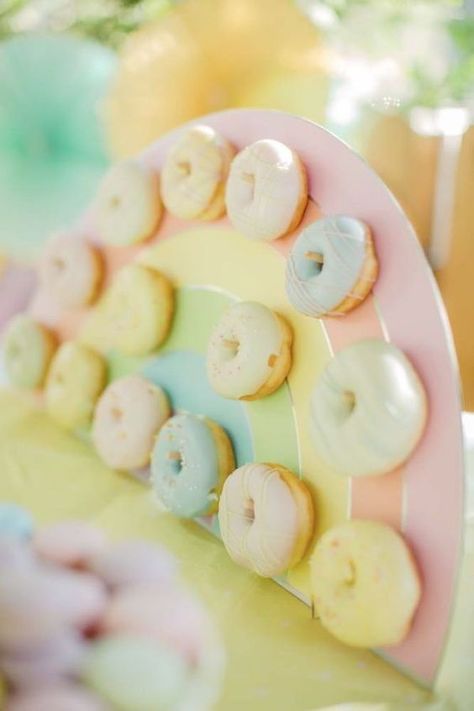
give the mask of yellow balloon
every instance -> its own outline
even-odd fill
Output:
[[[118,75],[105,104],[104,118],[109,144],[114,154],[123,157],[134,154],[166,131],[197,116],[225,108],[249,106],[286,110],[319,121],[323,119],[328,83],[324,67],[324,58],[319,36],[315,28],[296,6],[294,0],[187,0],[178,5],[159,21],[145,26],[128,39],[121,54]]]

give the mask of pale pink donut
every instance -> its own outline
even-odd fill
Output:
[[[5,711],[110,711],[110,707],[94,694],[76,684],[70,683],[64,683],[30,691],[26,691],[14,695],[9,699],[6,705]]]
[[[167,583],[175,577],[176,563],[173,557],[165,549],[144,541],[122,541],[111,545],[101,552],[89,559],[87,564],[89,569],[103,580],[109,587],[118,587],[126,585]]]
[[[41,644],[13,653],[4,653],[0,655],[0,667],[7,680],[16,687],[28,688],[49,685],[60,680],[64,676],[76,675],[80,670],[87,651],[87,644],[82,637],[73,631],[63,631],[57,636]]]
[[[41,573],[35,570],[20,570],[11,572],[7,575],[0,576],[0,648],[14,648],[37,644],[55,635],[59,634],[65,623],[63,616],[59,614],[52,601],[54,587],[49,578],[45,578]]]
[[[100,457],[109,467],[117,469],[133,469],[146,466],[149,462],[154,440],[160,428],[171,414],[168,399],[162,390],[146,379],[138,375],[131,375],[116,380],[109,385],[100,398],[95,409],[92,434],[94,444]]]
[[[66,308],[84,306],[91,303],[96,296],[103,272],[102,262],[98,250],[86,241],[82,235],[62,233],[55,236],[46,244],[39,263],[39,276],[41,285],[57,303]]]
[[[55,605],[66,621],[79,629],[86,629],[97,624],[105,609],[107,601],[107,595],[105,587],[101,581],[89,573],[60,571],[54,574],[54,590],[52,594]]]
[[[197,599],[181,588],[174,586],[150,586],[127,587],[113,598],[103,618],[101,629],[106,633],[128,634],[153,638],[170,647],[184,656],[192,663],[196,663],[201,655],[209,636],[210,621],[206,612]]]
[[[81,565],[84,561],[105,548],[106,544],[106,537],[102,530],[86,522],[80,521],[64,521],[40,528],[33,536],[33,545],[37,553],[45,559],[58,564],[72,567]]]

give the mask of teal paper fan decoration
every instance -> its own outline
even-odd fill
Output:
[[[108,162],[100,120],[101,101],[114,74],[117,59],[112,51],[94,42],[65,35],[24,34],[0,43],[0,252],[28,261],[35,257],[43,241],[51,232],[71,224],[79,215],[93,195],[99,178]]]

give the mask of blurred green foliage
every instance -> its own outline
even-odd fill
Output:
[[[62,31],[68,30],[93,39],[113,47],[118,47],[129,34],[151,19],[155,19],[168,10],[176,0],[0,0],[0,38],[20,32],[35,30]]]
[[[324,10],[324,21],[319,28],[330,38],[341,33],[343,47],[348,33],[359,45],[358,50],[370,57],[375,43],[383,46],[385,37],[388,45],[410,22],[421,29],[424,21],[416,18],[416,11],[418,7],[428,9],[428,23],[432,23],[442,42],[442,46],[432,48],[430,53],[440,55],[445,64],[443,77],[433,76],[429,64],[430,57],[408,61],[402,68],[411,87],[409,101],[401,102],[402,108],[408,108],[414,104],[433,107],[450,102],[474,101],[474,0],[287,0],[298,4],[318,24],[315,10]],[[0,0],[0,39],[15,33],[38,29],[52,31],[69,30],[115,48],[119,47],[126,37],[146,22],[159,17],[176,3],[184,0]],[[351,36],[353,18],[368,11],[371,17],[370,30],[361,32],[355,26]]]
[[[415,105],[434,107],[451,103],[474,103],[474,0],[296,0],[302,8],[327,37],[343,53],[352,53],[374,61],[394,57],[404,73],[409,89],[399,103],[403,110]]]

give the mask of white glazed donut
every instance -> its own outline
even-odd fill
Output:
[[[304,483],[288,470],[276,464],[245,464],[236,470],[226,479],[219,503],[219,522],[222,539],[231,558],[237,563],[265,577],[277,576],[297,564],[303,556],[309,544],[314,528],[314,508],[311,494]]]
[[[148,168],[136,162],[129,160],[115,164],[105,176],[99,188],[96,203],[96,220],[99,237],[106,243],[116,246],[127,246],[138,243],[150,237],[160,222],[163,210],[160,196],[158,175]]]
[[[392,470],[408,458],[421,437],[426,421],[427,404],[425,390],[413,366],[404,354],[395,346],[382,340],[360,340],[337,353],[324,370],[313,392],[311,402],[311,436],[316,450],[327,464],[339,473],[348,476],[359,476],[383,474]]]
[[[39,276],[42,287],[60,304],[66,307],[80,307],[91,303],[97,294],[103,270],[99,252],[78,235],[61,234],[50,240],[47,244],[41,258],[39,268]]]
[[[225,213],[225,185],[231,161],[235,152],[231,144],[212,128],[207,126],[195,126],[186,131],[168,153],[161,174],[161,193],[165,207],[174,215],[183,219],[214,219]]]
[[[358,306],[371,291],[377,275],[377,263],[370,231],[364,223],[354,218],[341,215],[319,219],[308,225],[297,237],[288,256],[286,275],[286,287],[289,300],[296,310],[309,316],[318,317],[325,315],[339,316]]]
[[[226,203],[228,216],[232,224],[241,233],[251,239],[269,241],[283,236],[297,227],[301,219],[308,200],[306,171],[297,154],[284,144],[276,140],[264,139],[249,145],[238,154],[232,162],[226,190]]]
[[[92,433],[93,441],[99,455],[109,467],[117,469],[133,469],[143,467],[149,463],[155,436],[170,415],[170,407],[167,397],[161,389],[139,375],[131,375],[118,379],[110,384],[99,399],[95,410]]]
[[[285,378],[291,365],[291,330],[284,320],[265,306],[255,302],[239,302],[230,306],[224,313],[210,336],[207,355],[207,369],[209,381],[214,390],[224,397],[232,399],[255,399],[266,396],[277,389]]]

